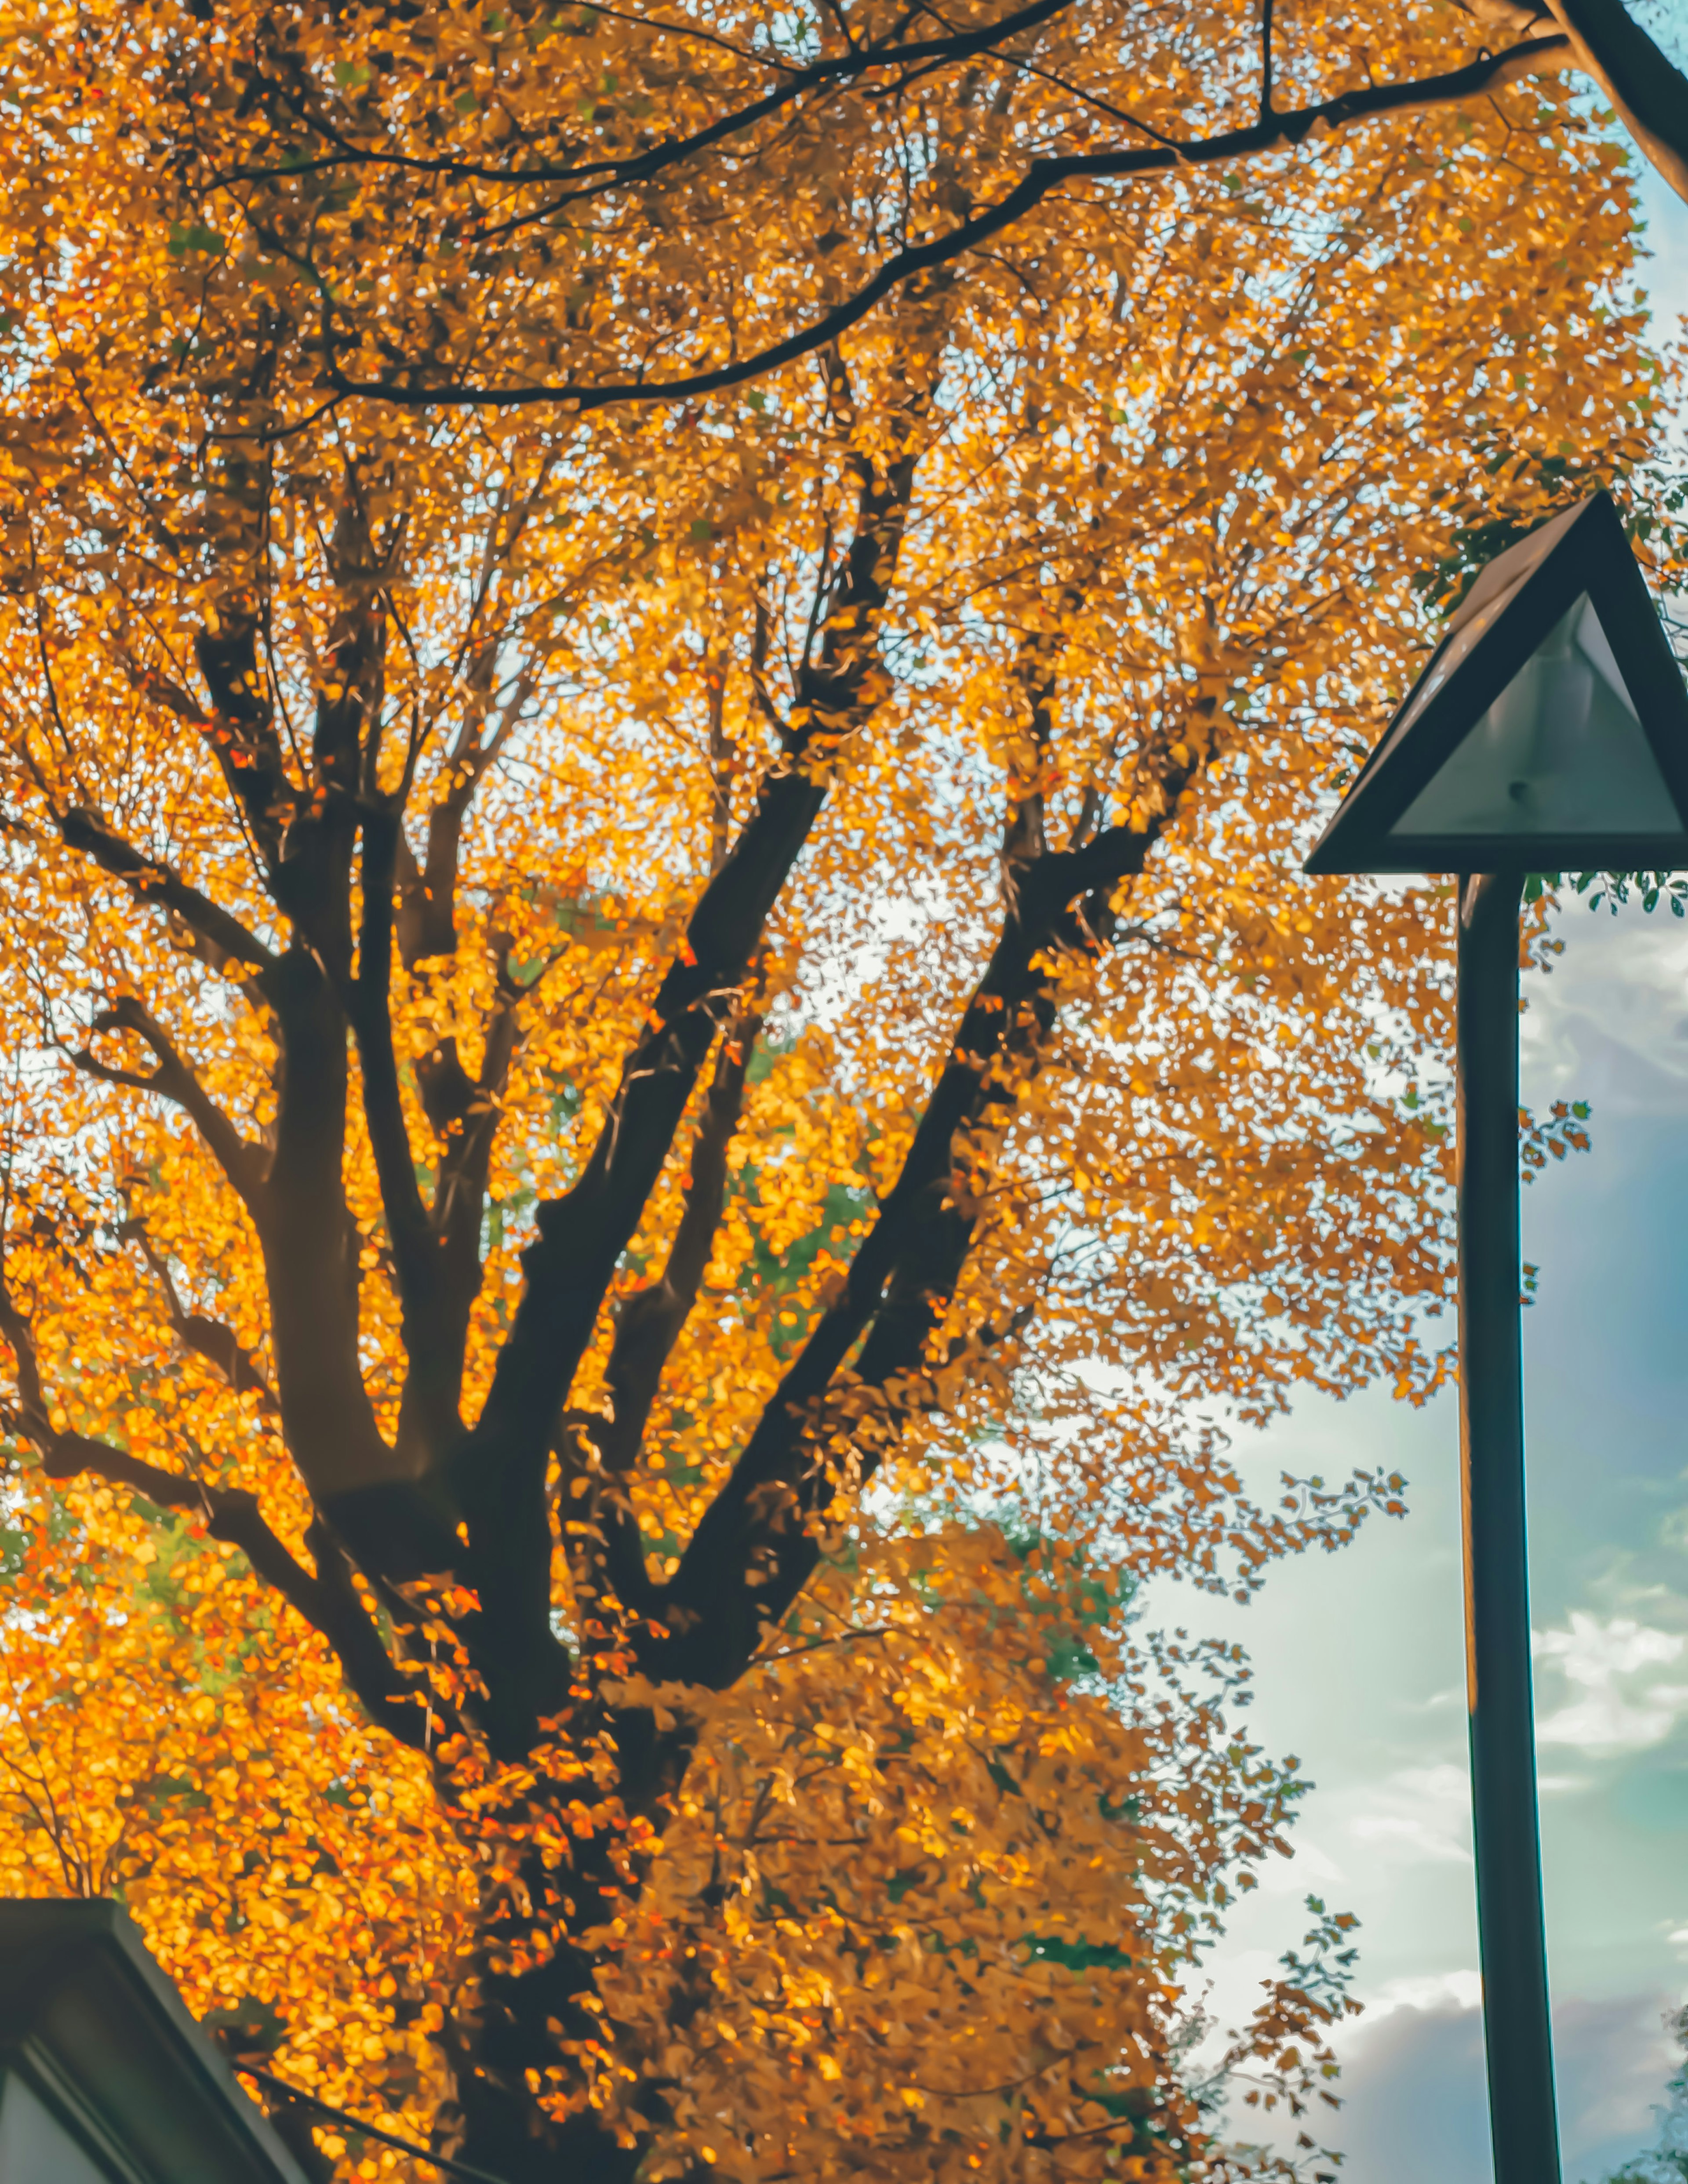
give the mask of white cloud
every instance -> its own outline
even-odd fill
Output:
[[[1584,1611],[1573,1611],[1566,1626],[1535,1634],[1537,1659],[1556,1671],[1572,1689],[1568,1702],[1538,1722],[1537,1741],[1543,1745],[1565,1745],[1591,1753],[1638,1750],[1663,1741],[1688,1708],[1688,1684],[1663,1680],[1658,1673],[1682,1660],[1688,1641],[1681,1634],[1649,1626],[1628,1617],[1600,1618]]]
[[[1594,916],[1574,900],[1555,928],[1567,944],[1548,981],[1528,981],[1529,1007],[1521,1022],[1524,1072],[1535,1100],[1557,1093],[1592,1099],[1602,1122],[1643,1114],[1680,1119],[1688,1079],[1688,1012],[1684,1009],[1682,927],[1675,919],[1647,916],[1635,902],[1613,919],[1603,911]]]
[[[1474,1968],[1462,1968],[1436,1973],[1398,1977],[1385,1983],[1375,1994],[1365,1997],[1365,2022],[1368,2025],[1397,2009],[1432,2010],[1474,2010],[1480,2005],[1482,1987],[1480,1973]]]
[[[1351,1818],[1349,1830],[1357,1840],[1372,1847],[1372,1854],[1401,1862],[1468,1862],[1471,1855],[1468,1845],[1470,1797],[1468,1774],[1462,1767],[1446,1763],[1399,1769],[1376,1787],[1373,1803]]]
[[[1360,1814],[1351,1824],[1354,1834],[1364,1842],[1397,1846],[1407,1856],[1435,1860],[1469,1861],[1469,1848],[1454,1840],[1434,1821],[1412,1815],[1393,1814]]]

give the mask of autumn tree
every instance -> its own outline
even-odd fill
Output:
[[[1112,1695],[1063,1691],[1001,1608],[1026,1581],[968,1513],[1015,1503],[1061,1554],[1245,1590],[1276,1555],[1345,1535],[1386,1480],[1251,1499],[1214,1421],[1382,1374],[1422,1390],[1440,1370],[1417,1333],[1444,1279],[1443,1139],[1398,1093],[1446,1031],[1443,923],[1432,895],[1300,889],[1288,875],[1332,775],[1367,745],[1423,637],[1414,578],[1485,496],[1526,520],[1547,457],[1619,472],[1648,453],[1663,376],[1620,292],[1634,226],[1620,157],[1591,122],[1523,81],[1247,168],[1178,164],[1148,196],[1064,200],[733,401],[678,413],[343,400],[337,313],[362,291],[442,317],[430,354],[521,323],[613,353],[652,265],[642,228],[601,230],[602,312],[574,259],[446,294],[381,254],[413,204],[387,166],[291,170],[310,233],[368,269],[326,271],[278,227],[237,239],[202,162],[280,109],[238,74],[283,15],[31,15],[6,82],[27,155],[8,185],[4,466],[6,1289],[19,1605],[4,1624],[18,1732],[9,1867],[34,1885],[124,1888],[199,2004],[261,2004],[282,2073],[403,2113],[510,2181],[816,2166],[961,2177],[1011,2143],[1025,2175],[1100,2175],[1123,2146],[1153,2178],[1208,2158],[1173,2066],[1176,1954],[1272,1834],[1288,1791],[1198,1705],[1179,1782],[1121,1652]],[[683,265],[755,319],[811,262],[754,196],[666,229]],[[871,104],[859,136],[792,111],[783,202],[899,200],[909,140]],[[552,92],[618,17],[474,20],[490,53],[515,20]],[[370,99],[388,63],[337,17],[338,47],[298,55],[302,98]],[[1323,16],[1283,66],[1340,90],[1361,64]],[[1181,14],[1132,18],[1165,34],[1162,119],[1195,94]],[[442,48],[417,113],[492,109]],[[1391,74],[1442,52],[1446,20],[1390,31]],[[884,1540],[886,1496],[937,1497],[944,1522]],[[981,62],[967,109],[1019,127],[1020,67],[1011,98]],[[471,25],[418,14],[377,26],[398,52]],[[1055,2036],[1088,2011],[1102,2053]],[[844,1844],[854,1899],[822,1886]]]
[[[1019,2166],[1062,2144],[1062,2174],[1108,2174],[1134,2152],[1151,2176],[1183,2170],[1210,2138],[1212,2076],[1187,2066],[1189,1966],[1255,1864],[1277,1849],[1301,1786],[1239,1736],[1234,1708],[1246,1672],[1223,1651],[1134,1646],[1122,1621],[1125,1593],[1095,1562],[1028,1534],[901,1518],[892,1530],[859,1527],[846,1555],[825,1562],[796,1621],[710,1712],[649,1886],[623,1907],[600,1986],[616,2036],[594,2080],[606,2126],[638,2136],[649,2176],[692,2174],[701,2153],[723,2172],[847,2174],[867,2159],[883,2175],[971,2174],[969,2154],[1009,2137]],[[192,1519],[134,1521],[86,1509],[9,1531],[8,1579],[31,1613],[8,1623],[3,1654],[8,1736],[0,1747],[0,1891],[123,1892],[208,2025],[248,2068],[305,2163],[395,2165],[394,2151],[278,2092],[294,2085],[393,2135],[424,2137],[450,2086],[438,2050],[443,1999],[462,2005],[481,1881],[463,1829],[443,1816],[425,1764],[394,1763],[325,1671],[242,1602],[238,1562]],[[1341,2012],[1342,1920],[1323,1919],[1221,2059],[1312,2126],[1331,2060],[1323,2031]]]

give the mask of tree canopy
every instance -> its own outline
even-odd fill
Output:
[[[1191,8],[1136,0],[1032,0],[939,10],[878,4],[644,9],[584,5],[299,7],[262,0],[192,0],[111,12],[25,3],[13,10],[14,108],[47,159],[37,187],[115,200],[130,222],[163,215],[177,250],[259,276],[293,338],[276,343],[265,392],[286,427],[355,393],[399,406],[638,404],[706,396],[822,350],[904,292],[916,298],[998,247],[1058,259],[1100,212],[1131,221],[1135,198],[1156,204],[1167,178],[1262,163],[1274,176],[1333,136],[1363,165],[1378,131],[1568,71],[1595,78],[1678,192],[1688,193],[1688,81],[1619,0],[1460,0],[1358,10],[1330,3]]]
[[[1420,99],[1387,128],[1307,131],[1263,161],[1175,159],[1139,193],[1054,196],[744,390],[684,408],[435,401],[466,372],[666,372],[703,320],[749,359],[860,283],[883,217],[912,235],[948,203],[947,131],[995,174],[1072,109],[1052,8],[1029,59],[950,26],[883,101],[865,63],[844,106],[802,87],[711,168],[543,218],[499,175],[309,151],[322,131],[541,132],[558,161],[635,130],[658,75],[688,129],[762,74],[738,51],[595,12],[154,8],[14,14],[3,92],[25,153],[7,185],[3,421],[4,1335],[11,1357],[3,1869],[21,1886],[123,1890],[193,1998],[287,2075],[507,2179],[875,2174],[1175,2177],[1224,2162],[1180,2059],[1188,1960],[1280,1834],[1296,1785],[1235,1733],[1234,1664],[1156,1652],[1123,1620],[1146,1577],[1247,1590],[1276,1556],[1341,1539],[1400,1487],[1372,1470],[1251,1494],[1220,1426],[1380,1375],[1421,1394],[1443,1370],[1423,1330],[1446,1272],[1446,1135],[1424,1083],[1446,1034],[1446,922],[1435,889],[1374,894],[1292,877],[1315,814],[1398,694],[1424,633],[1423,587],[1463,526],[1531,519],[1564,462],[1619,476],[1651,455],[1666,382],[1627,283],[1636,232],[1623,156],[1560,85],[1483,63],[1451,10],[1404,11],[1367,45],[1339,14],[1299,12],[1273,64],[1284,99],[1360,101],[1364,85],[1479,67],[1481,100]],[[1129,75],[1152,130],[1230,100],[1261,50],[1254,17],[1134,7],[1084,24],[1086,67]],[[1339,1925],[1316,1933],[1239,2044],[1297,2104],[1320,2077]],[[415,402],[355,393],[382,348]],[[819,47],[881,35],[834,14]]]

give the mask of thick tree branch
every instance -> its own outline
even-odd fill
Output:
[[[361,913],[357,968],[350,987],[349,1011],[362,1073],[362,1100],[386,1216],[407,1350],[414,1351],[431,1336],[432,1309],[438,1286],[437,1256],[432,1223],[421,1192],[402,1099],[390,1010],[396,853],[400,826],[397,811],[387,805],[365,811],[362,826]]]
[[[1213,704],[1204,699],[1177,730],[1167,728],[1138,757],[1134,778],[1154,816],[1142,829],[1116,827],[1095,833],[1089,804],[1067,850],[1047,850],[1041,800],[1019,772],[1011,782],[1004,872],[1005,922],[992,958],[971,1000],[899,1174],[845,1279],[759,1420],[732,1475],[704,1515],[655,1612],[675,1634],[650,1650],[649,1671],[725,1685],[744,1670],[769,1624],[783,1616],[813,1569],[817,1551],[808,1524],[839,1489],[823,1448],[829,1425],[851,1433],[859,1481],[871,1477],[907,1412],[933,1401],[928,1350],[972,1247],[978,1211],[972,1181],[979,1135],[998,1132],[1017,1098],[1017,1073],[1035,1065],[1055,1019],[1056,964],[1062,955],[1095,953],[1112,934],[1111,896],[1121,878],[1139,872],[1214,742]],[[1033,642],[1021,657],[1034,764],[1043,765],[1056,662]]]
[[[515,1406],[549,1420],[571,1380],[620,1259],[660,1174],[702,1066],[720,1027],[732,1017],[768,919],[827,795],[828,760],[845,736],[864,724],[889,687],[877,653],[877,625],[892,582],[915,477],[914,428],[925,402],[915,401],[902,417],[904,449],[882,474],[861,462],[857,524],[825,628],[819,657],[800,671],[791,755],[765,777],[755,811],[700,899],[653,1004],[650,1026],[627,1060],[616,1098],[579,1181],[564,1198],[543,1202],[536,1213],[539,1238],[523,1256],[529,1284],[499,1366],[482,1425],[495,1436]]]
[[[1072,182],[1118,181],[1216,164],[1231,164],[1294,147],[1318,130],[1340,131],[1382,115],[1437,109],[1486,95],[1524,75],[1559,70],[1575,58],[1570,38],[1557,34],[1534,38],[1453,70],[1398,84],[1372,85],[1203,139],[1033,159],[1018,181],[995,200],[937,237],[895,253],[852,293],[783,340],[717,366],[700,368],[672,378],[493,386],[430,376],[427,363],[419,358],[373,381],[352,376],[337,360],[352,341],[334,323],[331,302],[324,298],[320,327],[327,382],[339,396],[370,398],[409,407],[507,407],[560,403],[579,414],[622,403],[637,404],[695,398],[746,383],[831,346],[897,290],[921,281],[1013,226],[1060,187]]]
[[[103,869],[127,885],[138,900],[159,903],[219,951],[221,956],[265,971],[278,961],[273,951],[198,890],[185,883],[165,864],[151,858],[116,835],[99,816],[86,807],[73,806],[64,813],[58,822],[61,836],[69,847],[87,855]]]
[[[14,1352],[19,1396],[19,1423],[31,1440],[53,1432],[39,1372],[38,1359],[31,1330],[14,1301],[3,1268],[0,1266],[0,1332]],[[0,1251],[3,1251],[4,1238],[0,1235]]]
[[[701,1068],[721,1026],[734,1015],[766,922],[826,798],[831,757],[845,736],[864,725],[889,687],[877,653],[877,627],[893,578],[914,482],[917,426],[929,395],[913,393],[900,415],[901,450],[882,472],[861,460],[856,530],[837,585],[817,655],[800,669],[792,749],[765,780],[754,812],[694,910],[678,959],[671,964],[655,997],[648,1028],[627,1058],[616,1100],[578,1182],[565,1196],[538,1207],[538,1237],[522,1256],[526,1284],[480,1418],[450,1469],[457,1499],[470,1519],[473,1579],[489,1613],[508,1620],[506,1652],[543,1658],[549,1642],[550,1528],[543,1477],[563,1403],[625,1251],[666,1160]],[[510,1736],[524,1740],[528,1730],[512,1721]]]
[[[823,1402],[836,1388],[879,1390],[897,1373],[914,1369],[967,1256],[976,1222],[959,1169],[965,1138],[1017,1095],[1000,1066],[1017,1048],[1035,1052],[1054,1017],[1052,955],[1095,944],[1091,925],[1120,879],[1139,870],[1157,833],[1112,828],[1084,849],[1050,852],[1022,869],[989,964],[972,994],[896,1180],[852,1261],[840,1294],[823,1312],[760,1419],[733,1472],[696,1528],[660,1610],[677,1632],[666,1670],[720,1687],[742,1673],[768,1619],[783,1614],[813,1568],[815,1551],[804,1522],[829,1501],[835,1486],[811,1445]],[[855,1368],[839,1379],[847,1357],[866,1334]],[[877,1457],[865,1451],[862,1470],[870,1476]]]
[[[696,1301],[726,1204],[728,1151],[741,1116],[750,1058],[761,1021],[752,1012],[730,1024],[718,1052],[713,1078],[691,1149],[690,1175],[682,1213],[660,1280],[630,1295],[621,1308],[605,1376],[615,1412],[599,1435],[599,1447],[610,1468],[625,1473],[635,1461],[664,1367]]]
[[[273,1391],[251,1356],[240,1343],[233,1329],[203,1314],[188,1312],[183,1306],[167,1261],[154,1249],[142,1222],[132,1218],[123,1223],[119,1234],[136,1244],[164,1291],[171,1327],[182,1344],[216,1368],[237,1394],[256,1394],[263,1410],[273,1416],[278,1408]]]
[[[380,710],[384,639],[373,596],[370,545],[348,489],[333,537],[331,571],[344,589],[317,698],[312,754],[314,797],[288,826],[270,886],[294,928],[293,941],[265,982],[278,1032],[281,1063],[265,1248],[276,1389],[288,1447],[318,1502],[370,1571],[449,1568],[453,1527],[420,1506],[413,1486],[424,1468],[417,1450],[388,1446],[364,1383],[359,1313],[362,1240],[348,1204],[344,1171],[350,1077],[348,1012],[354,1008],[353,868],[359,822],[373,800],[364,796],[366,729],[373,752]]]
[[[88,1473],[143,1496],[160,1508],[201,1513],[212,1535],[239,1547],[261,1580],[277,1591],[326,1640],[340,1662],[349,1685],[376,1721],[412,1749],[426,1749],[429,1740],[429,1704],[426,1694],[395,1667],[343,1571],[318,1552],[319,1574],[315,1575],[297,1560],[265,1520],[255,1496],[247,1490],[210,1486],[194,1475],[172,1473],[80,1432],[56,1429],[43,1393],[33,1334],[0,1274],[0,1333],[14,1352],[19,1396],[16,1423],[36,1448],[46,1475],[58,1482]]]
[[[589,1599],[609,1591],[634,1612],[649,1608],[655,1600],[640,1534],[624,1485],[638,1458],[664,1368],[695,1305],[726,1203],[728,1152],[742,1113],[749,1064],[761,1020],[752,1014],[733,1022],[721,1043],[710,1087],[692,1144],[689,1178],[682,1214],[661,1277],[629,1295],[621,1307],[605,1378],[611,1404],[609,1417],[570,1412],[559,1441],[560,1503],[565,1522],[583,1526],[571,1537],[578,1591]],[[573,1482],[583,1475],[588,1482],[587,1496],[577,1499]]]
[[[432,1468],[460,1437],[461,1392],[471,1315],[482,1284],[482,1234],[492,1156],[510,1066],[517,1049],[520,990],[510,982],[502,940],[497,996],[486,1024],[481,1072],[472,1078],[461,1063],[454,1036],[418,1061],[415,1071],[424,1112],[441,1145],[436,1188],[428,1217],[433,1268],[426,1325],[415,1342],[407,1340],[405,1377],[400,1407],[399,1440],[418,1436],[430,1451]]]
[[[1688,80],[1618,0],[1549,0],[1552,16],[1568,35],[1577,60],[1601,85],[1651,164],[1683,199],[1688,202]]]
[[[154,1056],[159,1066],[148,1077],[102,1063],[86,1048],[74,1056],[78,1067],[104,1080],[155,1092],[185,1112],[262,1233],[268,1216],[267,1158],[262,1148],[243,1140],[231,1120],[214,1104],[165,1032],[136,997],[122,995],[94,1017],[92,1028],[95,1033],[128,1032],[140,1038]]]
[[[267,1186],[268,1217],[262,1231],[277,1396],[289,1450],[320,1506],[328,1508],[343,1535],[357,1517],[343,1508],[348,1498],[366,1490],[406,1489],[419,1474],[415,1457],[391,1448],[382,1435],[363,1378],[359,1311],[361,1238],[347,1202],[343,1172],[349,1072],[348,1026],[338,996],[314,949],[295,944],[267,985],[280,1033],[281,1062],[275,1141]],[[410,1568],[443,1569],[452,1563],[451,1526],[422,1521],[415,1510],[405,1519],[410,1537],[400,1557]],[[354,1549],[368,1568],[388,1569],[381,1534],[397,1519],[383,1502],[382,1525],[358,1525]],[[331,903],[322,922],[331,925],[340,914]],[[337,853],[323,860],[337,869]]]

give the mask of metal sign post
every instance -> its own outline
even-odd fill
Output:
[[[1559,2184],[1560,2169],[1551,2038],[1535,1758],[1523,1408],[1518,1096],[1519,918],[1522,874],[1466,877],[1458,894],[1457,1060],[1459,1376],[1468,1714],[1484,2020],[1496,2184]]]
[[[1688,693],[1613,504],[1600,492],[1551,521],[1483,568],[1306,862],[1309,873],[1458,873],[1457,1094],[1460,1401],[1469,1713],[1477,1895],[1492,2137],[1497,2184],[1559,2184],[1534,1741],[1522,1385],[1518,1101],[1519,911],[1529,871],[1659,871],[1688,867]]]

